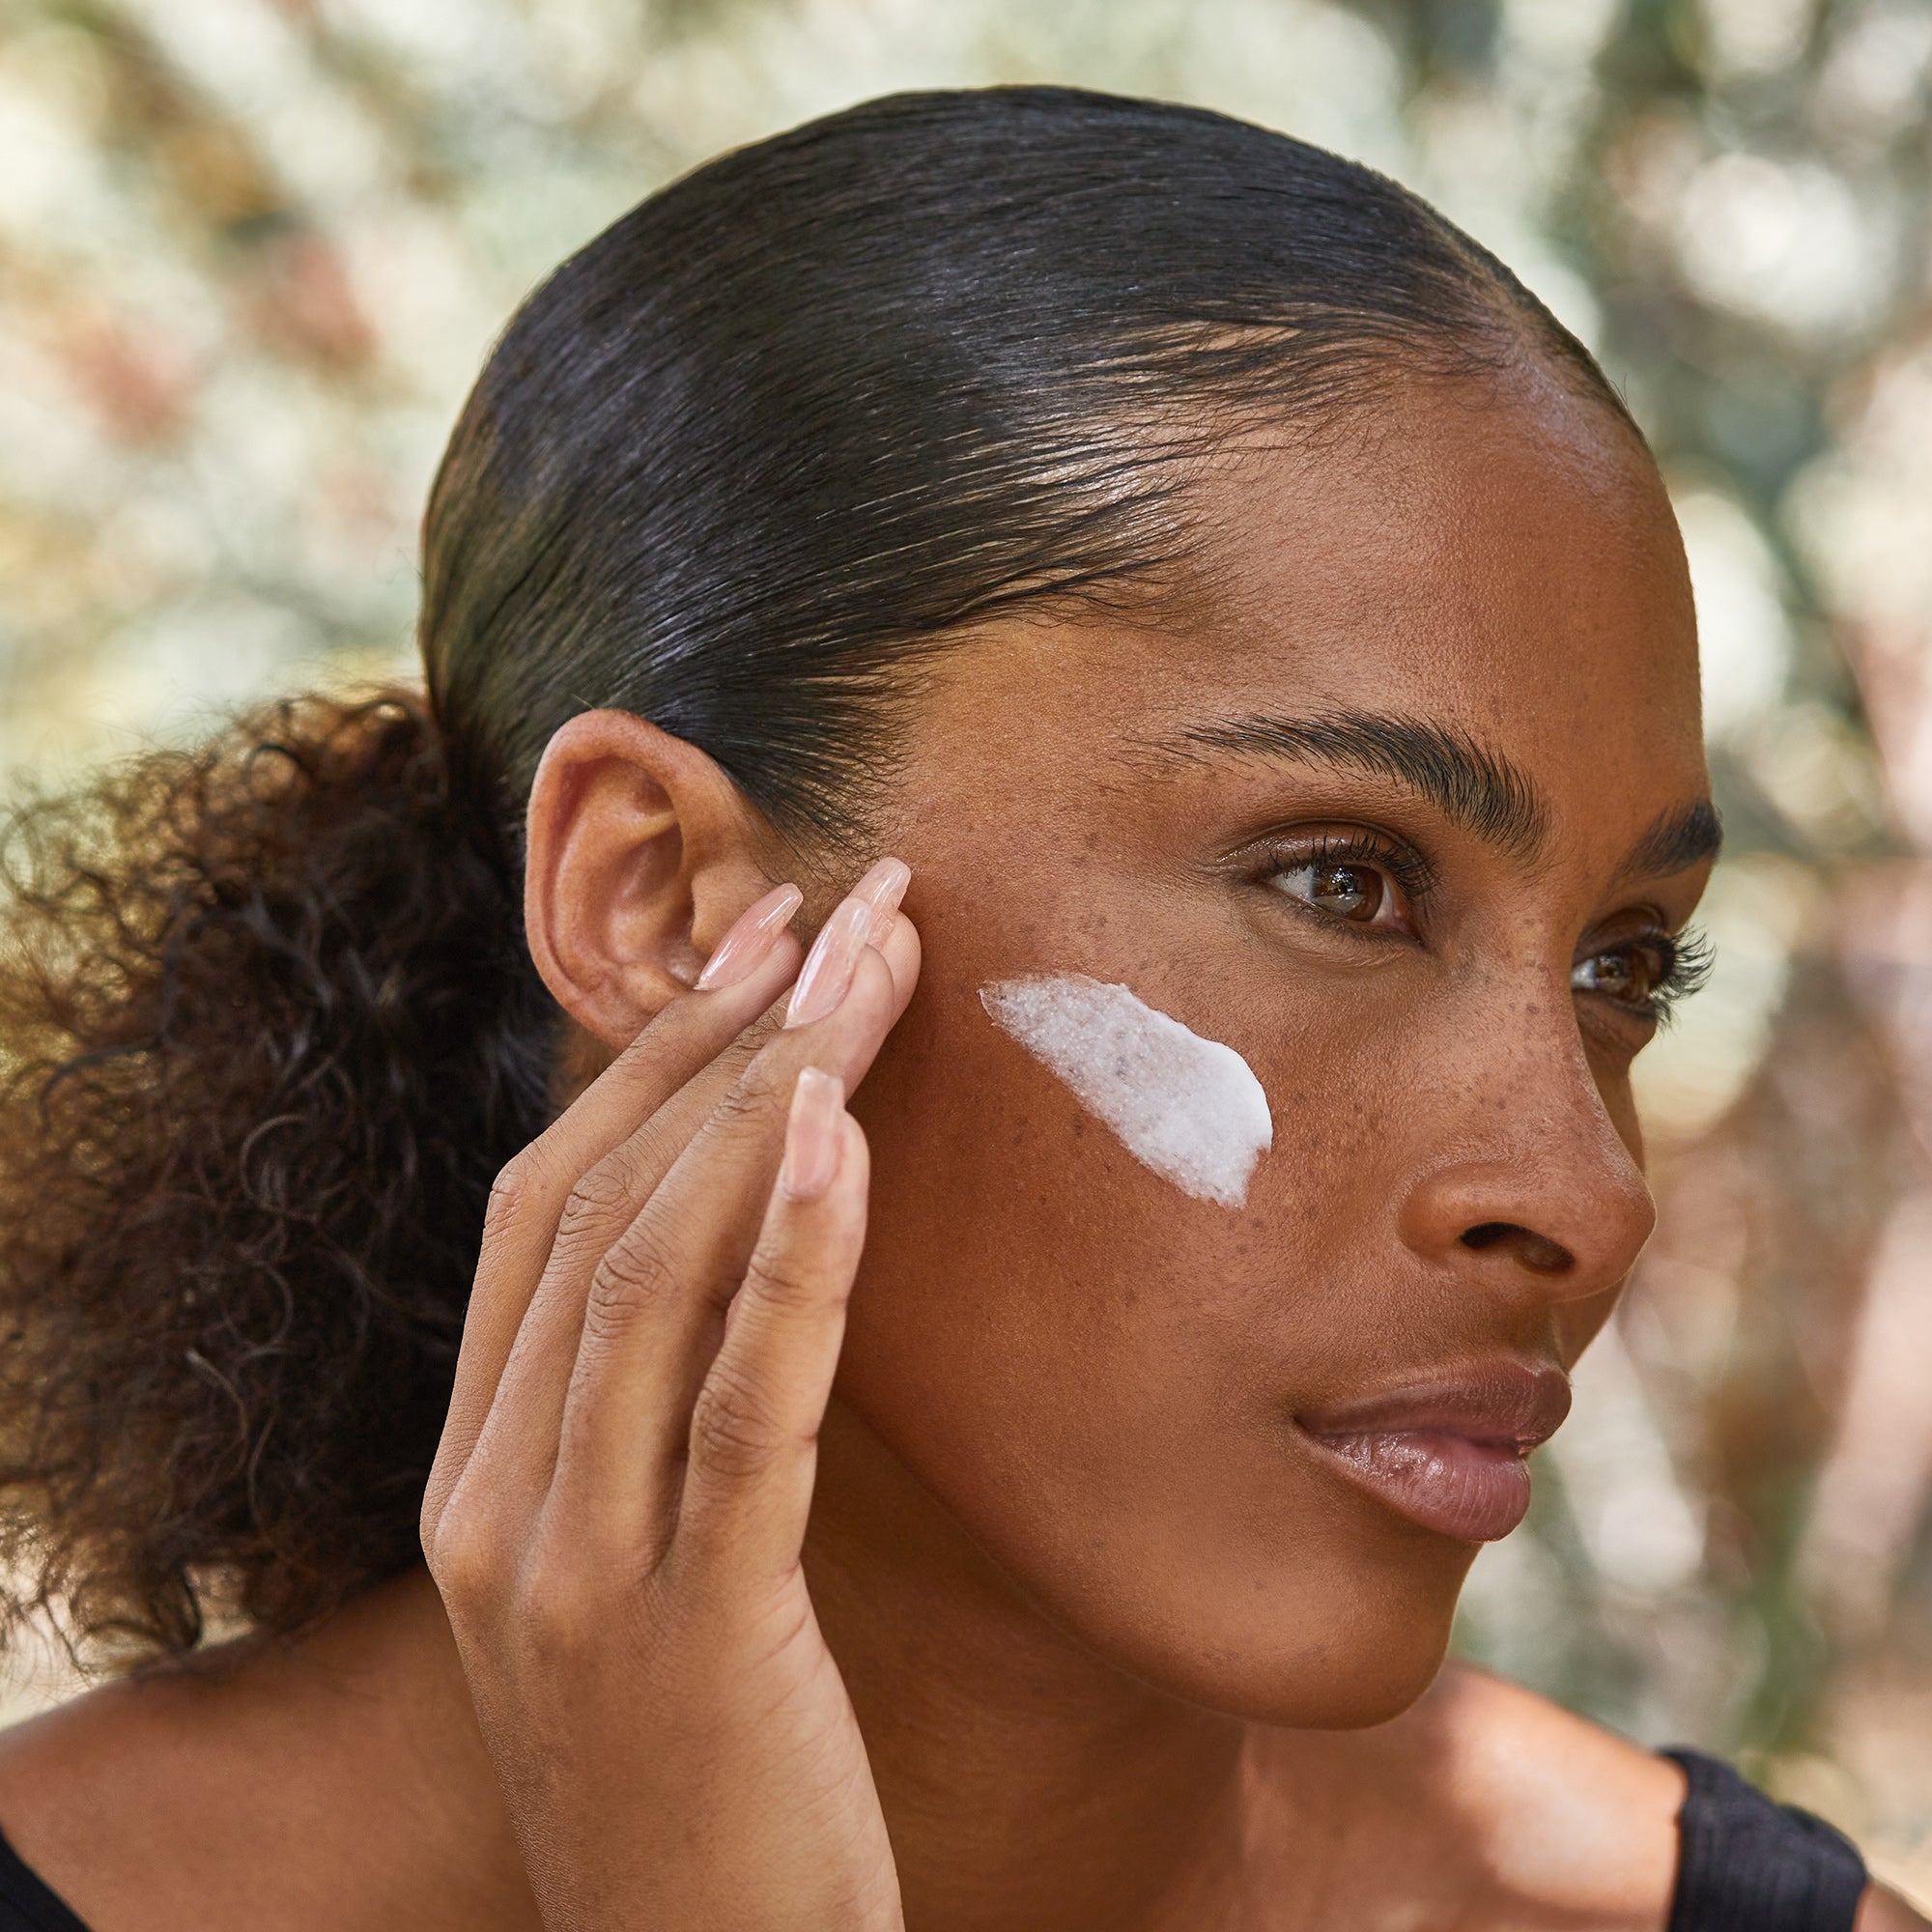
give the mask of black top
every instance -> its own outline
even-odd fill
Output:
[[[1867,1875],[1860,1853],[1842,1833],[1805,1810],[1775,1804],[1723,1763],[1692,1751],[1675,1749],[1664,1752],[1685,1770],[1690,1785],[1678,1816],[1681,1849],[1674,1902],[1666,1932],[1850,1932]]]
[[[1690,1783],[1679,1816],[1681,1850],[1669,1932],[1850,1932],[1866,1875],[1859,1852],[1840,1833],[1806,1811],[1775,1804],[1724,1764],[1696,1752],[1673,1749],[1664,1753],[1684,1768]],[[87,1932],[87,1927],[25,1863],[0,1834],[0,1932]]]
[[[0,1834],[0,1932],[88,1932],[84,1922],[21,1861],[10,1843]]]

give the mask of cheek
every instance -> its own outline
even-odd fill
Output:
[[[929,952],[934,971],[852,1103],[873,1145],[873,1208],[847,1357],[882,1403],[996,1432],[1004,1441],[1053,1437],[1055,1451],[1118,1465],[1123,1425],[1145,1441],[1156,1417],[1190,1443],[1168,1461],[1206,1464],[1237,1399],[1273,1420],[1308,1375],[1321,1392],[1335,1367],[1362,1361],[1361,1325],[1386,1314],[1403,1164],[1417,1157],[1414,1082],[1419,1062],[1443,1059],[1442,1042],[1420,1037],[1432,1014],[1394,1011],[1369,988],[1338,1000],[1327,983],[1270,978],[1264,1003],[1223,999],[1210,1016],[1200,1009],[1203,981],[1238,985],[1241,974],[1163,969],[1143,955],[1119,975],[1151,1006],[1233,1040],[1260,1082],[1258,1137],[1269,1136],[1237,1204],[1161,1177],[1052,1071],[998,1029],[980,994],[1000,980],[957,943]]]
[[[1592,1074],[1605,1110],[1638,1171],[1647,1171],[1643,1131],[1633,1084],[1633,1059],[1626,1053],[1593,1052],[1589,1055]]]
[[[1143,1165],[1062,1083],[992,1026],[967,980],[928,984],[853,1103],[874,1146],[873,1215],[838,1381],[841,1397],[1005,1568],[1090,1638],[1202,1701],[1318,1720],[1306,1694],[1368,1699],[1413,1695],[1435,1665],[1468,1551],[1392,1520],[1362,1536],[1358,1510],[1338,1527],[1331,1481],[1295,1449],[1290,1416],[1303,1401],[1358,1363],[1389,1281],[1391,1110],[1401,1105],[1385,1041],[1282,1012],[1238,1036],[1273,1104],[1274,1137],[1237,1208],[1191,1197]],[[1368,1687],[1332,1667],[1340,1647],[1365,1635]],[[1187,988],[1145,984],[1150,1004],[1180,1004]],[[1365,1591],[1378,1612],[1358,1630]]]
[[[1404,1109],[1403,1046],[1387,1028],[1337,1027],[1321,1000],[1307,997],[1297,1014],[1278,995],[1261,1022],[1227,1014],[1267,1098],[1256,1135],[1242,1134],[1244,1198],[1208,1188],[1183,1165],[1166,1179],[1162,1159],[1099,1117],[1070,1084],[999,1030],[970,982],[938,987],[908,1016],[853,1103],[872,1139],[875,1180],[865,1276],[886,1284],[866,1319],[904,1328],[909,1356],[949,1345],[949,1373],[963,1394],[986,1377],[1008,1397],[1029,1388],[1042,1401],[1086,1406],[1100,1400],[1099,1368],[1116,1363],[1136,1403],[1247,1357],[1258,1322],[1297,1351],[1320,1346],[1322,1331],[1350,1321],[1348,1281],[1393,1234],[1395,1130]],[[1189,989],[1140,975],[1151,1004],[1181,1005]],[[1269,1134],[1273,1144],[1253,1160],[1253,1142]]]
[[[1000,981],[980,990],[980,1002],[997,1027],[1064,1083],[1088,1115],[1103,1122],[1142,1164],[1191,1197],[1233,1208],[1244,1206],[1253,1166],[1272,1144],[1272,1121],[1265,1094],[1247,1062],[1236,1050],[1199,1035],[1141,1001],[1124,985],[1081,975],[1045,975]]]

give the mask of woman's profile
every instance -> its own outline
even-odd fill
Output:
[[[1652,1226],[1630,1065],[1701,966],[1690,921],[1717,851],[1683,548],[1645,441],[1591,355],[1497,260],[1402,187],[1318,149],[1209,112],[1053,88],[893,96],[723,156],[647,199],[560,267],[510,321],[456,425],[425,516],[421,689],[291,700],[15,816],[0,981],[0,1486],[18,1596],[138,1669],[0,1737],[0,1927],[818,1932],[1556,1932],[1556,1928],[1877,1932],[1921,1924],[1839,1834],[1693,1752],[1655,1754],[1444,1655],[1475,1550],[1522,1520],[1530,1466]]]

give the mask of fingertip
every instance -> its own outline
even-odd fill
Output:
[[[787,927],[780,933],[765,963],[766,970],[778,975],[781,988],[788,988],[795,980],[805,957],[805,948],[794,931]]]
[[[913,877],[910,868],[902,860],[889,856],[878,861],[854,887],[852,895],[871,906],[872,917],[867,928],[867,941],[875,948],[881,946],[892,922],[896,917],[901,900]]]
[[[916,986],[923,960],[923,950],[918,928],[904,913],[895,914],[892,924],[884,940],[877,948],[892,976],[897,1012],[902,1012]]]
[[[684,989],[647,1017],[637,1033],[618,1051],[599,1078],[616,1084],[652,1065],[664,1032],[691,1027],[703,1032],[717,1022],[699,1015],[736,1012],[735,1030],[741,1032],[784,1000],[803,964],[804,949],[794,933],[784,928],[768,938],[764,952],[753,962],[722,983],[696,983]]]
[[[840,1124],[841,1144],[838,1177],[841,1182],[851,1181],[863,1190],[868,1179],[869,1158],[869,1145],[862,1125],[848,1110],[843,1112]]]

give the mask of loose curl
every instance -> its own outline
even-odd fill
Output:
[[[522,945],[516,879],[484,816],[455,793],[423,698],[401,689],[356,702],[289,699],[243,719],[207,749],[139,757],[80,791],[20,808],[0,838],[0,873],[11,895],[0,978],[0,1556],[21,1577],[10,1611],[54,1607],[69,1633],[179,1653],[197,1643],[211,1605],[278,1632],[312,1624],[352,1591],[416,1560],[419,1499],[443,1416],[487,1193],[497,1169],[545,1124],[554,1012]]]

